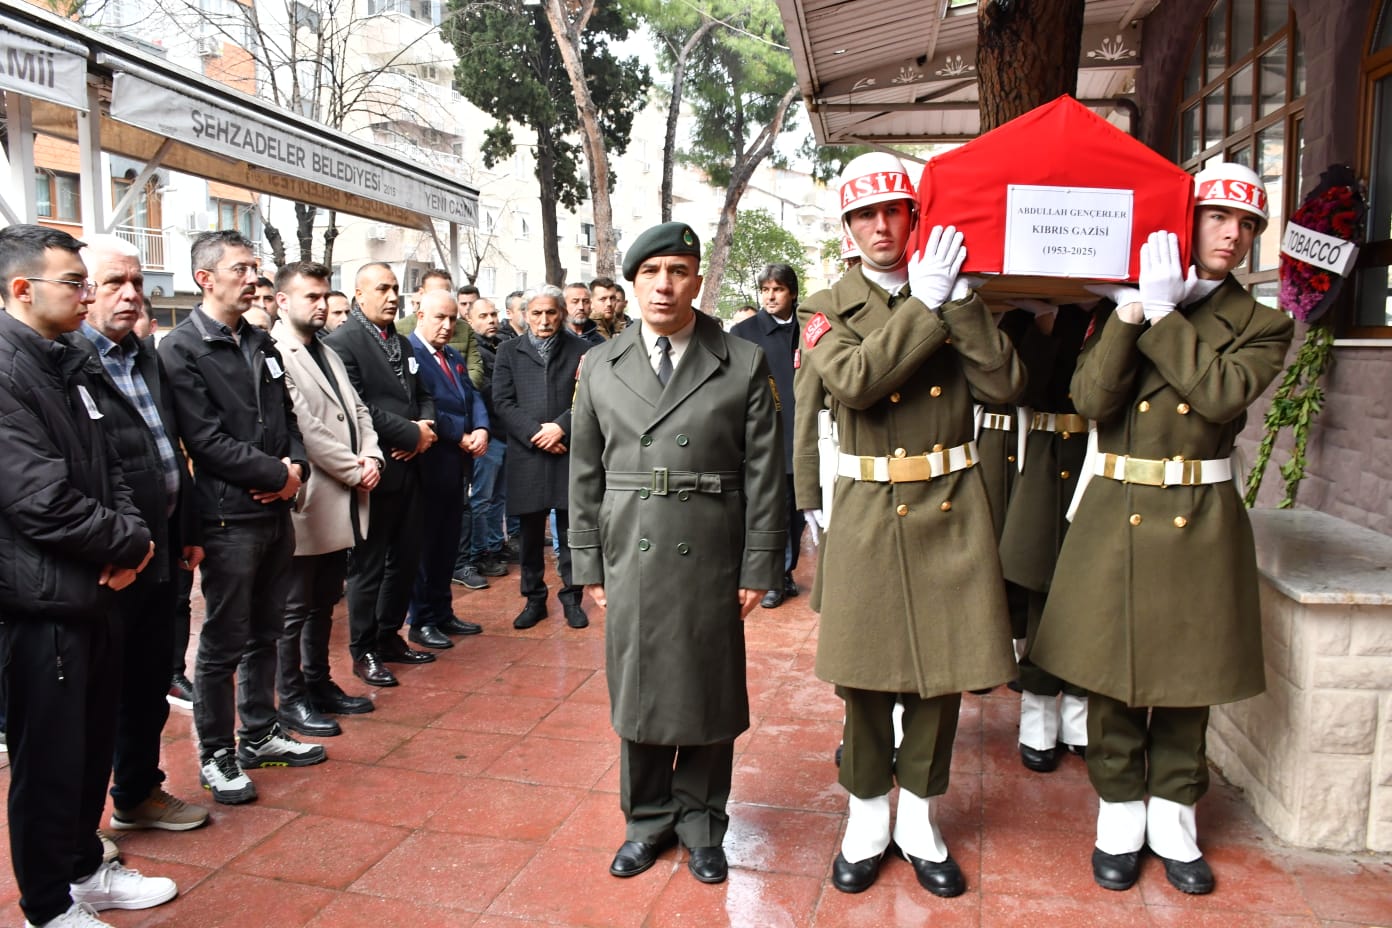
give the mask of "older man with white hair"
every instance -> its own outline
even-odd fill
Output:
[[[63,335],[62,340],[88,355],[86,369],[95,388],[93,399],[116,449],[124,478],[155,543],[155,556],[133,584],[117,595],[121,684],[118,693],[113,770],[111,827],[118,830],[147,829],[181,831],[199,827],[208,821],[207,809],[187,804],[161,787],[166,777],[160,766],[161,733],[168,716],[169,659],[173,648],[177,574],[194,569],[202,559],[201,534],[191,506],[191,481],[181,447],[170,385],[151,341],[139,339],[133,331],[144,310],[143,275],[138,252],[133,244],[113,235],[90,235],[81,253],[95,287],[85,320],[77,331]]]

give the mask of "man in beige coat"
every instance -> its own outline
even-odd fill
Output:
[[[794,466],[800,508],[821,508],[820,494],[807,498],[812,481],[797,474],[817,459],[805,443],[817,432],[802,420],[819,412],[818,391],[828,395],[840,442],[833,506],[813,592],[813,606],[822,613],[815,673],[835,685],[847,704],[840,781],[850,794],[848,827],[833,866],[833,884],[844,893],[862,892],[873,884],[891,840],[891,790],[899,785],[898,814],[892,837],[926,890],[942,897],[962,894],[966,883],[937,826],[937,808],[947,787],[961,692],[1003,684],[1015,674],[1009,625],[989,501],[975,461],[973,402],[1012,402],[1024,387],[1022,366],[983,302],[958,277],[966,252],[959,232],[935,227],[921,257],[909,258],[916,209],[912,184],[897,157],[875,152],[853,160],[842,173],[842,220],[860,248],[863,264],[798,308],[803,327],[798,381],[812,376],[821,383],[800,385]],[[896,754],[891,716],[897,702],[904,702],[903,740]]]
[[[328,657],[332,609],[342,594],[348,552],[367,531],[369,493],[379,480],[382,456],[370,414],[353,388],[338,354],[324,347],[316,334],[326,323],[330,272],[322,265],[304,262],[282,266],[275,280],[280,319],[273,333],[285,364],[286,381],[311,465],[311,475],[301,492],[300,506],[291,514],[296,538],[284,630],[280,641],[278,677],[279,716],[284,726],[307,735],[332,736],[342,731],[330,714],[358,714],[373,711],[371,699],[347,695],[330,677]]]

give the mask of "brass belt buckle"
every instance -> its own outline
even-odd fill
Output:
[[[665,467],[653,468],[652,476],[653,480],[652,494],[662,496],[668,495],[669,481],[669,469]]]
[[[1127,483],[1161,487],[1165,486],[1165,461],[1161,460],[1142,459],[1125,457],[1125,482]]]

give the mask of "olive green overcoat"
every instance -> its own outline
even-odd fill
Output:
[[[924,698],[1001,684],[1015,675],[1009,625],[990,510],[980,473],[973,467],[925,481],[892,484],[837,478],[831,520],[822,548],[813,601],[822,611],[815,672],[833,684],[868,690],[917,693]],[[891,310],[886,292],[855,269],[799,307],[803,332],[799,377],[815,376],[829,395],[843,453],[874,456],[915,455],[968,443],[974,434],[973,402],[1012,402],[1023,387],[1023,371],[1010,344],[978,297],[943,305],[940,316],[914,297],[901,298]],[[795,448],[795,483],[800,489],[809,485],[797,472],[816,460],[814,450]],[[798,403],[798,418],[816,414],[817,402]],[[800,400],[816,390],[811,383],[798,389]],[[799,426],[795,437],[805,444],[809,429]],[[807,328],[819,315],[827,322]]]
[[[1250,523],[1236,486],[1230,480],[1210,485],[1159,487],[1123,483],[1099,476],[1089,482],[1062,549],[1052,587],[1031,657],[1036,664],[1065,680],[1135,706],[1198,707],[1237,701],[1264,690],[1257,570]],[[1145,458],[1223,459],[1230,456],[1249,407],[1280,371],[1294,328],[1288,316],[1255,302],[1231,276],[1206,298],[1153,324],[1130,324],[1099,308],[1097,329],[1086,342],[1071,387],[1078,413],[1096,421],[1099,451]]]
[[[624,739],[650,744],[697,745],[732,740],[750,724],[739,589],[768,590],[782,582],[786,533],[786,472],[777,394],[763,352],[753,343],[725,334],[714,320],[698,312],[693,336],[665,389],[658,381],[636,324],[586,353],[580,372],[571,420],[569,526],[573,582],[606,586],[606,666],[613,728]],[[683,486],[683,475],[705,474],[698,489]],[[657,468],[668,468],[668,492],[661,490]]]

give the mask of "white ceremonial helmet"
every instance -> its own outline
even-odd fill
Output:
[[[917,198],[913,183],[901,160],[896,156],[886,152],[875,151],[858,156],[846,164],[840,175],[840,211],[842,216],[856,208],[897,199],[904,199],[916,204]]]
[[[1252,169],[1230,161],[1212,165],[1199,172],[1195,178],[1196,206],[1222,206],[1242,210],[1256,215],[1260,220],[1258,234],[1264,231],[1268,223],[1268,198],[1264,183]]]

